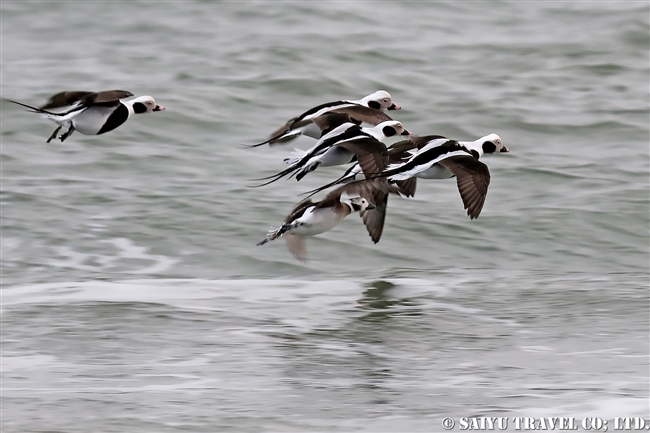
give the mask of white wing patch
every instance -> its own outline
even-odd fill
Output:
[[[391,180],[404,180],[415,176],[419,173],[431,168],[435,164],[445,159],[450,157],[463,155],[464,156],[468,156],[467,152],[458,150],[460,151],[453,151],[439,156],[425,163],[418,165],[407,171],[397,173],[388,177]],[[406,162],[399,164],[392,164],[388,166],[387,171],[392,169],[397,170],[407,164],[416,157],[415,155]],[[422,149],[421,153],[430,146],[428,145]]]
[[[298,163],[307,153],[308,152],[297,148],[295,148],[293,152],[288,156],[290,157],[285,158],[284,161],[287,165],[293,165]]]

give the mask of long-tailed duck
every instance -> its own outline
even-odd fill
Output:
[[[365,122],[376,126],[381,123],[392,119],[382,110],[398,110],[402,108],[393,102],[390,94],[383,90],[379,90],[359,100],[342,100],[325,103],[312,108],[298,116],[291,119],[283,126],[271,134],[269,139],[257,144],[247,145],[247,147],[257,147],[266,144],[275,144],[287,142],[302,134],[319,139],[322,131],[312,123],[313,119],[329,112],[347,113],[356,123]]]
[[[270,230],[265,239],[256,245],[260,246],[281,236],[285,237],[290,252],[297,258],[304,261],[307,257],[303,237],[316,235],[329,231],[341,222],[345,217],[354,212],[360,212],[369,233],[376,232],[375,219],[366,216],[374,212],[375,206],[371,198],[378,192],[399,194],[398,188],[381,179],[344,185],[333,190],[322,200],[315,203],[310,199],[304,200],[294,207],[281,226]],[[361,196],[341,201],[341,195],[345,193],[349,195],[356,194]]]
[[[276,181],[287,175],[294,173],[298,181],[307,174],[320,166],[330,166],[346,164],[352,162],[356,157],[354,151],[348,148],[348,144],[359,141],[368,141],[380,143],[386,138],[398,135],[410,135],[409,131],[405,129],[399,121],[391,120],[372,127],[366,128],[350,122],[346,122],[335,127],[321,137],[313,147],[307,151],[297,150],[285,161],[289,166],[284,170],[271,176],[255,180],[263,180],[270,179],[269,181],[255,186],[263,186]],[[319,124],[318,118],[313,123]]]
[[[399,187],[401,194],[411,198],[415,193],[417,178],[430,179],[447,179],[455,176],[461,197],[471,219],[478,218],[484,203],[490,179],[489,168],[477,159],[484,154],[509,152],[497,134],[490,134],[471,142],[458,142],[439,135],[413,136],[408,140],[398,142],[386,149],[384,145],[370,142],[358,141],[345,145],[354,153],[359,161],[336,180],[307,193],[312,195],[337,184],[351,182],[362,172],[367,179],[386,178]]]
[[[66,126],[68,130],[59,137],[62,142],[76,130],[85,135],[99,135],[112,130],[123,124],[133,114],[146,113],[165,110],[163,106],[157,105],[153,97],[149,96],[142,96],[126,101],[120,100],[134,95],[130,92],[122,90],[110,90],[97,92],[77,91],[69,91],[57,93],[50,98],[48,102],[39,108],[15,101],[9,101],[28,108],[33,112],[42,114],[59,125],[48,139],[47,143],[54,139],[61,128]],[[58,112],[48,111],[63,107],[67,107],[66,111]]]
[[[413,143],[418,150],[405,161],[388,165],[386,169],[378,176],[372,177],[384,177],[393,182],[403,181],[414,178],[429,179],[444,179],[452,177],[457,177],[457,184],[465,209],[472,220],[478,217],[484,204],[490,180],[490,175],[488,167],[478,159],[484,154],[509,152],[508,148],[503,145],[500,137],[496,134],[490,134],[471,142],[461,142],[437,136],[412,137]],[[412,183],[412,190],[406,191],[407,195],[414,195],[416,183]]]

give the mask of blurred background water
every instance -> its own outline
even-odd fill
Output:
[[[438,431],[443,416],[649,416],[649,124],[650,8],[646,2],[6,2],[1,3],[2,96],[38,106],[57,91],[121,89],[154,96],[167,110],[135,118],[101,137],[75,134],[65,142],[44,143],[56,125],[3,100],[1,105],[2,317],[2,431]],[[454,180],[421,182],[414,199],[391,199],[382,240],[374,246],[358,217],[350,217],[329,233],[307,240],[310,262],[295,261],[281,240],[256,248],[270,226],[278,225],[304,192],[338,177],[342,168],[322,168],[299,181],[284,180],[260,189],[248,188],[248,179],[274,174],[294,147],[308,148],[314,141],[304,136],[289,145],[246,149],[239,144],[258,142],[290,118],[322,102],[358,98],[384,88],[403,109],[390,114],[417,135],[438,134],[466,141],[496,131],[512,153],[484,158],[493,175],[485,207],[477,221],[466,217]]]

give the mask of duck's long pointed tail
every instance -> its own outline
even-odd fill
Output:
[[[267,243],[268,242],[276,239],[290,229],[290,225],[284,224],[282,226],[275,228],[271,228],[268,232],[266,238],[255,245],[260,246],[261,246]]]
[[[291,168],[283,171],[272,176],[266,177],[267,178],[251,179],[248,180],[257,181],[271,179],[266,182],[260,184],[252,185],[246,185],[251,188],[256,188],[264,186],[272,183],[280,179],[293,172],[295,172],[296,168]]]
[[[254,144],[242,144],[243,147],[252,148],[258,147],[262,146],[266,144],[273,145],[278,143],[282,143],[293,139],[300,135],[301,135],[301,131],[297,130],[292,131],[288,131],[280,134],[274,135],[270,138],[262,142]]]
[[[30,112],[38,113],[41,114],[45,114],[58,117],[61,114],[51,112],[40,108],[31,106],[20,102],[5,98],[8,101],[13,103],[27,108],[31,110]]]
[[[355,166],[352,166],[341,176],[337,179],[327,184],[315,189],[306,192],[299,195],[305,195],[309,198],[319,192],[336,185],[351,182],[355,180],[356,176],[359,172],[354,170]]]
[[[296,162],[292,163],[289,167],[282,171],[273,175],[261,178],[251,179],[248,180],[255,181],[261,181],[268,180],[267,182],[255,185],[247,185],[250,187],[259,187],[267,185],[276,181],[290,174],[292,175],[288,178],[292,177],[297,173],[295,172],[301,168],[301,160]]]
[[[243,147],[249,148],[253,148],[262,146],[266,144],[270,144],[270,143],[272,139],[268,139],[268,140],[258,143],[254,144],[239,144]]]

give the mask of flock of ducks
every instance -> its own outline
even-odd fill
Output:
[[[444,179],[455,177],[464,206],[471,220],[477,218],[483,208],[490,180],[489,168],[478,159],[485,154],[509,152],[498,135],[493,133],[470,142],[452,140],[439,135],[414,136],[398,121],[392,119],[384,110],[400,110],[400,106],[394,103],[389,92],[380,90],[357,101],[340,100],[319,105],[290,120],[264,141],[247,147],[285,143],[303,134],[317,139],[313,147],[305,151],[297,150],[284,160],[288,167],[278,173],[258,180],[267,181],[257,186],[270,184],[286,176],[294,177],[298,180],[320,167],[353,164],[337,179],[308,193],[309,197],[297,204],[279,227],[271,229],[258,246],[284,236],[291,253],[300,260],[307,260],[304,237],[320,234],[332,229],[351,213],[359,212],[373,242],[377,243],[382,235],[389,194],[414,197],[417,179]],[[311,196],[330,187],[336,187],[319,202],[311,201]],[[387,138],[401,136],[409,137],[388,146],[384,142]],[[347,200],[340,199],[343,194],[354,197]]]
[[[483,208],[490,180],[489,168],[478,159],[485,154],[509,152],[498,135],[493,133],[470,142],[453,140],[439,135],[414,136],[398,121],[392,119],[384,110],[401,110],[387,91],[379,90],[359,100],[340,100],[319,105],[289,120],[266,140],[248,147],[286,143],[303,134],[317,140],[309,150],[297,150],[284,160],[288,168],[273,175],[258,180],[266,182],[254,186],[260,187],[274,182],[286,176],[295,177],[299,180],[322,166],[350,165],[346,171],[334,181],[308,192],[309,196],[293,208],[280,227],[271,229],[258,246],[283,236],[291,253],[299,260],[307,260],[304,237],[321,234],[334,228],[349,214],[359,212],[373,242],[378,243],[382,235],[389,195],[414,197],[417,179],[444,179],[456,177],[458,189],[465,208],[471,219],[477,218]],[[42,106],[36,107],[12,100],[8,100],[40,114],[59,125],[46,142],[55,139],[62,128],[67,130],[58,137],[63,142],[75,131],[88,135],[98,135],[111,131],[124,123],[134,114],[155,112],[165,110],[149,95],[126,100],[134,94],[120,89],[99,92],[67,91],[55,94]],[[334,187],[322,200],[315,202],[310,199],[315,193]],[[402,136],[407,138],[388,146],[384,143],[387,139]],[[341,199],[344,194],[351,198]]]

